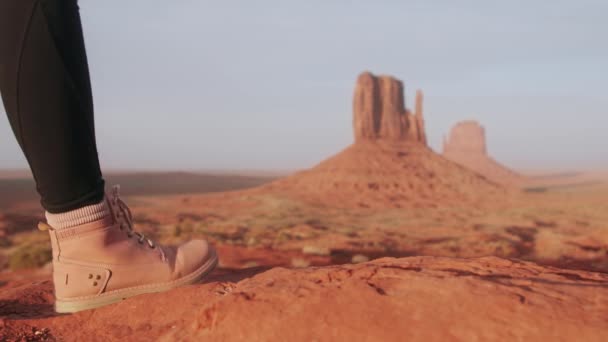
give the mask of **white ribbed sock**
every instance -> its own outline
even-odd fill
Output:
[[[54,214],[47,212],[45,213],[46,219],[48,224],[55,229],[60,229],[73,227],[93,222],[104,218],[110,215],[112,215],[104,197],[104,200],[97,204],[87,206],[71,211],[59,214]]]

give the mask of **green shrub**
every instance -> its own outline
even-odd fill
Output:
[[[182,229],[180,224],[176,224],[174,228],[173,235],[175,237],[180,237],[182,234]]]
[[[183,235],[187,237],[191,236],[195,229],[194,224],[190,221],[186,221],[176,224],[173,232],[173,236],[176,237],[180,237]]]
[[[25,244],[14,251],[9,257],[8,263],[11,270],[15,270],[37,268],[43,266],[52,260],[51,245],[45,241],[44,242]]]

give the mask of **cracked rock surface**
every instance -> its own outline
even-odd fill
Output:
[[[369,341],[478,341],[499,340],[608,341],[608,274],[543,267],[531,263],[494,258],[462,259],[431,257],[398,258],[385,258],[361,264],[299,269],[279,268],[216,272],[206,284],[190,286],[163,293],[139,296],[105,308],[69,315],[54,315],[52,309],[52,287],[49,280],[4,290],[0,294],[0,333],[7,340],[114,341],[173,341],[177,340],[242,341],[334,341],[338,340]]]

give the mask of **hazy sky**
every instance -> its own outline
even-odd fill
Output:
[[[490,153],[505,164],[521,168],[573,168],[608,167],[608,25],[606,0],[414,1],[220,1],[92,0],[80,2],[95,94],[97,137],[103,168],[208,169],[242,168],[253,169],[291,169],[311,166],[352,143],[352,95],[356,76],[363,70],[394,75],[404,81],[409,108],[416,88],[425,90],[427,131],[433,148],[440,149],[442,135],[458,120],[478,119],[486,128]],[[0,120],[0,168],[18,168],[26,166],[4,116]]]

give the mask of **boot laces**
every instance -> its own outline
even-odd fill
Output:
[[[131,211],[127,205],[120,197],[119,193],[120,187],[119,185],[115,185],[112,189],[112,194],[111,199],[112,204],[118,210],[113,210],[116,218],[119,222],[121,231],[126,229],[128,238],[135,236],[139,237],[138,238],[138,242],[142,245],[145,241],[151,249],[153,249],[157,247],[152,240],[148,238],[146,238],[144,234],[137,232],[133,231],[133,217]]]

